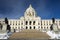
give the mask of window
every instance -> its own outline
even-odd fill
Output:
[[[14,29],[14,27],[11,28]]]
[[[16,28],[17,30],[17,27]]]
[[[40,23],[37,24],[40,25]]]
[[[45,26],[45,22],[44,20],[44,24]]]
[[[23,25],[23,23],[20,24]]]
[[[14,26],[14,22],[13,20],[13,24]]]
[[[16,24],[17,26],[17,23]]]
[[[10,26],[12,22],[13,21],[10,21]]]
[[[48,21],[46,21],[47,26],[48,25]]]
[[[33,21],[33,25],[35,25],[35,21]]]
[[[30,25],[30,30],[32,28]]]
[[[42,22],[41,20],[41,24],[42,26]]]
[[[27,25],[26,28],[27,29],[28,29]]]
[[[32,22],[30,20],[29,24],[30,26]]]
[[[26,21],[26,26],[28,23],[28,21]]]
[[[17,22],[16,20],[16,24],[17,26]]]
[[[48,27],[47,28],[48,30]]]
[[[20,26],[20,23],[19,24]]]
[[[34,28],[35,30],[35,25]]]
[[[40,27],[41,26],[38,26],[38,30]]]
[[[13,24],[14,26],[14,23]]]
[[[20,22],[19,20],[19,24],[20,26]]]
[[[10,24],[11,26],[11,23]]]

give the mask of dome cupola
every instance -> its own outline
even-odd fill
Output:
[[[34,9],[31,5],[31,3],[25,12],[25,16],[35,17],[36,15],[36,13]]]

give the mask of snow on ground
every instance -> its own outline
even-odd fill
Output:
[[[7,39],[9,36],[8,37],[7,33],[3,33],[1,34],[0,35],[0,39]]]
[[[42,30],[42,32],[46,32],[51,38],[49,39],[60,39],[60,32],[56,33],[53,31],[48,31]]]
[[[0,33],[0,39],[8,39],[9,37],[12,33]]]
[[[60,32],[58,33],[53,32],[55,31],[49,31],[45,32],[52,38],[50,39],[60,39]]]

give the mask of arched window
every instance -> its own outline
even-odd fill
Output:
[[[27,29],[28,29],[27,25],[26,28]]]
[[[17,29],[17,28],[18,27],[14,28]]]
[[[42,22],[41,20],[41,24],[42,26]]]
[[[38,26],[38,30],[40,27],[41,26]]]
[[[37,24],[40,25],[40,23]]]
[[[48,27],[47,28],[48,30]]]
[[[35,21],[33,21],[33,25],[35,25]]]
[[[26,26],[28,23],[28,21],[26,21]]]
[[[18,24],[19,26],[20,24],[20,20]]]
[[[35,25],[34,28],[35,30]]]
[[[30,26],[32,22],[30,20],[29,24]]]
[[[16,24],[17,26],[17,22],[16,20]]]
[[[11,20],[9,25],[11,25],[12,21]]]
[[[31,25],[30,28],[31,29],[32,29]]]

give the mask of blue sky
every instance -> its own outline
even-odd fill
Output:
[[[19,18],[24,15],[25,10],[29,7],[30,3],[32,6],[36,11],[37,15],[41,17],[43,19],[51,19],[52,17],[56,18],[60,18],[60,0],[0,0],[0,18],[6,18],[4,17],[11,18]]]

